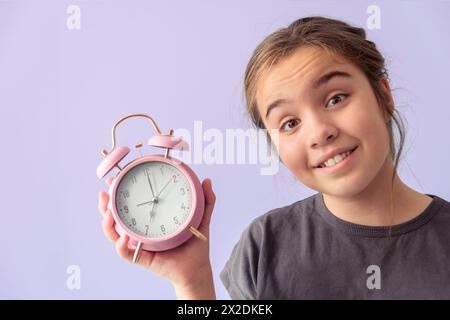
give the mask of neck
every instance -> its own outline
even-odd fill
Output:
[[[368,186],[358,194],[346,197],[333,195],[323,194],[324,201],[326,206],[336,217],[349,222],[362,225],[373,226],[390,226],[399,224],[410,220],[419,215],[428,206],[432,199],[431,197],[420,193],[410,188],[400,180],[397,174],[395,174],[393,185],[392,180],[393,167],[391,161],[387,161],[380,172]],[[391,193],[392,195],[392,205],[391,202]]]

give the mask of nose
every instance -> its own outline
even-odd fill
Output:
[[[333,125],[325,121],[318,119],[314,120],[316,121],[311,122],[311,125],[309,129],[310,133],[310,138],[309,144],[311,148],[316,148],[328,144],[336,139],[338,132],[337,128]]]

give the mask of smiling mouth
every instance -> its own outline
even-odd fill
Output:
[[[359,146],[355,146],[354,148],[350,150],[350,152],[346,158],[350,156],[358,147]],[[324,164],[322,164],[316,167],[314,167],[315,169],[326,168],[328,167]]]

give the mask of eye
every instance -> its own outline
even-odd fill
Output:
[[[330,102],[334,102],[333,105],[335,105],[347,98],[350,95],[346,94],[339,94],[334,96],[328,101],[327,105],[327,107]]]
[[[284,132],[291,131],[297,124],[298,126],[299,120],[297,119],[291,119],[285,122],[284,122],[281,128],[282,131]]]

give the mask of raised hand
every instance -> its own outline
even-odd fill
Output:
[[[209,241],[203,241],[194,236],[180,246],[170,250],[158,252],[153,252],[142,250],[137,263],[142,266],[169,280],[174,287],[178,298],[183,299],[215,299],[215,292],[211,265],[209,257]],[[115,223],[111,211],[107,209],[109,198],[108,192],[100,192],[98,207],[103,217],[102,226],[104,232],[107,238],[115,244],[116,251],[121,258],[132,263],[135,248],[128,244],[130,238],[126,235],[119,236],[114,227]],[[209,228],[216,197],[213,191],[210,179],[205,179],[202,184],[203,191],[205,195],[205,207],[203,219],[198,229],[203,234],[210,240]],[[111,184],[113,178],[109,178],[106,183]],[[169,181],[166,186],[171,182]]]

